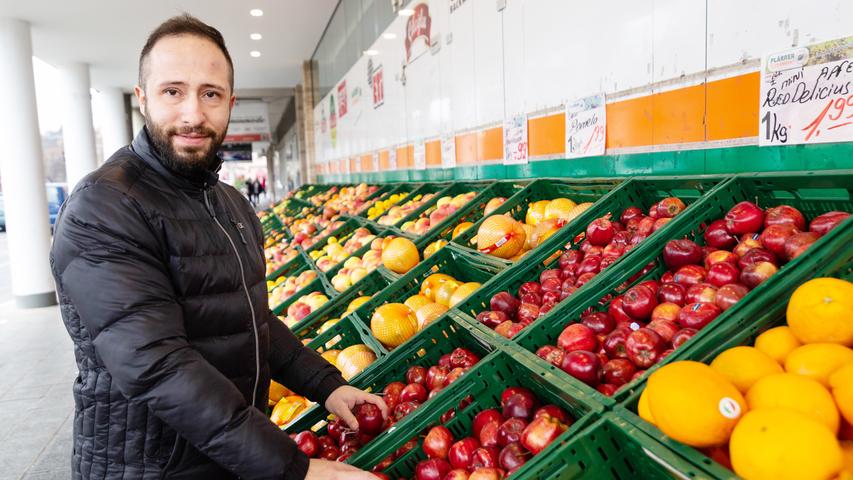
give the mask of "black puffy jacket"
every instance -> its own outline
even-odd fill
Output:
[[[76,405],[72,465],[74,479],[196,478],[302,479],[309,463],[290,438],[264,415],[270,377],[320,403],[345,382],[335,368],[305,346],[268,310],[261,227],[248,202],[234,188],[216,182],[215,174],[197,182],[176,175],[161,164],[144,128],[131,146],[122,149],[78,184],[60,212],[50,259],[57,286],[63,320],[73,340],[79,373],[73,388]]]

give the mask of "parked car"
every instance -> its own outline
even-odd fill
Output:
[[[57,215],[61,207],[68,195],[66,183],[48,183],[45,185],[48,205],[49,221],[52,228],[56,220]],[[0,231],[6,231],[6,226],[5,207],[4,196],[0,193]]]

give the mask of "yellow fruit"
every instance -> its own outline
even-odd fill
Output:
[[[662,367],[649,377],[647,387],[649,410],[659,429],[677,441],[696,447],[707,447],[724,444],[728,439],[734,426],[747,409],[746,402],[740,392],[726,378],[710,367],[702,363],[690,361],[679,361]]]
[[[400,237],[395,237],[383,250],[381,256],[382,262],[384,266],[393,272],[400,274],[408,272],[412,268],[419,263],[420,257],[416,245],[410,240]]]
[[[650,423],[654,425],[655,423],[654,418],[651,413],[648,403],[648,395],[647,393],[648,389],[644,389],[642,392],[638,401],[638,413],[641,418]]]
[[[853,478],[853,441],[842,441],[841,444],[843,460],[843,465],[841,475],[838,480],[848,480]]]
[[[408,298],[404,303],[407,306],[413,311],[417,312],[417,310],[423,306],[432,302],[427,296],[420,294],[414,295]]]
[[[347,307],[346,312],[345,310],[344,315],[354,311],[367,302],[371,299],[371,296],[361,296],[351,301]]]
[[[584,202],[579,204],[569,212],[566,222],[570,222],[580,215],[594,204],[590,202]]]
[[[783,369],[777,362],[767,355],[754,347],[738,346],[727,350],[719,354],[709,365],[720,373],[735,385],[741,393],[746,393],[755,382],[764,377],[776,373],[782,373]]]
[[[755,383],[746,395],[747,403],[751,411],[762,408],[783,408],[793,410],[808,416],[825,425],[833,432],[837,432],[839,427],[839,415],[832,396],[827,389],[816,381],[809,378],[789,373],[778,373],[763,378]]]
[[[848,364],[834,371],[829,378],[829,383],[837,406],[841,414],[849,424],[853,424],[853,364]]]
[[[357,344],[346,348],[339,353],[337,357],[336,364],[337,368],[341,371],[342,375],[345,380],[349,380],[355,377],[376,360],[376,355],[369,347],[363,344]]]
[[[337,359],[341,351],[342,350],[328,350],[320,354],[325,360],[334,365],[337,363]]]
[[[479,251],[485,253],[502,258],[510,258],[514,256],[521,250],[525,243],[526,239],[526,234],[524,229],[519,222],[508,216],[504,215],[494,215],[485,219],[479,228],[477,235],[477,247]]]
[[[487,202],[484,208],[483,216],[489,216],[496,209],[501,205],[507,200],[505,197],[494,197]]]
[[[412,309],[404,304],[398,303],[390,303],[380,306],[373,314],[371,320],[371,330],[374,335],[383,345],[393,348],[398,346],[417,333],[417,319]]]
[[[481,284],[477,282],[468,282],[463,284],[458,288],[454,292],[450,298],[448,306],[452,307],[459,303],[480,288]]]
[[[547,208],[550,203],[550,200],[542,200],[529,204],[527,212],[525,218],[525,223],[529,224],[535,227],[539,222],[545,218],[545,212]]]
[[[779,326],[768,330],[758,336],[755,341],[755,348],[763,352],[775,360],[781,365],[783,365],[788,354],[796,348],[802,345],[800,341],[794,335],[789,327],[785,326]]]
[[[563,222],[567,222],[569,214],[577,205],[574,201],[566,198],[558,198],[549,202],[548,206],[546,208],[544,218],[549,219],[561,220]]]
[[[294,393],[279,383],[271,380],[269,389],[268,398],[269,405],[274,405],[280,400],[284,397]]]
[[[424,250],[424,259],[428,258],[449,243],[445,240],[436,240],[428,245]]]
[[[832,433],[820,423],[800,413],[790,410],[771,408],[765,408],[748,412],[733,430],[730,443],[730,456],[735,473],[748,480],[808,480],[829,479],[840,471],[842,464],[842,452],[838,441]]]
[[[441,304],[445,306],[450,306],[450,300],[454,293],[462,284],[455,280],[448,280],[441,284],[436,291],[435,296],[435,302]]]
[[[435,295],[439,287],[445,282],[449,280],[455,281],[455,279],[449,275],[441,273],[435,273],[428,276],[421,284],[420,288],[421,294],[427,297],[431,301],[435,301]]]
[[[473,226],[473,222],[463,222],[459,224],[458,224],[453,230],[451,238],[455,238],[463,232],[472,226]]]
[[[799,347],[791,352],[786,358],[785,369],[788,373],[793,373],[809,377],[821,382],[824,386],[828,386],[829,376],[836,370],[847,363],[853,363],[853,349],[833,343],[811,343]]]
[[[541,222],[535,227],[531,239],[527,243],[533,248],[537,247],[555,233],[559,231],[561,227],[559,219],[546,219]]]
[[[844,280],[833,278],[818,278],[809,281],[799,286],[792,295],[787,308],[787,321],[795,336],[803,343],[835,343],[849,346],[853,346],[853,283]]]
[[[435,320],[448,311],[446,306],[436,303],[427,303],[419,308],[416,312],[416,314],[418,325],[418,331],[422,330],[430,323]]]
[[[534,233],[537,227],[524,223],[522,226],[525,232],[525,243],[521,251],[525,251],[532,250],[537,245],[533,243],[534,239]]]

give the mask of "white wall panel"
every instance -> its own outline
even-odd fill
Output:
[[[472,0],[468,2],[472,5],[474,12],[473,28],[475,33],[474,42],[474,68],[475,82],[474,99],[476,106],[476,125],[481,125],[503,121],[504,116],[504,77],[503,54],[503,35],[502,30],[503,14],[497,11],[496,2],[491,0],[483,1]]]
[[[706,0],[655,0],[653,18],[653,81],[658,82],[705,70],[705,16]]]

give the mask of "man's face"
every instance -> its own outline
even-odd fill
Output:
[[[164,37],[155,44],[146,60],[144,85],[135,88],[140,107],[153,142],[167,166],[181,174],[195,176],[214,165],[217,161],[215,155],[225,136],[235,98],[229,83],[230,71],[226,58],[214,43],[204,38],[190,35]]]

